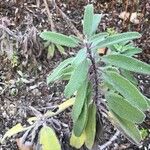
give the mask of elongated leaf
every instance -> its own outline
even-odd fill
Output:
[[[56,46],[60,53],[66,55],[65,50],[61,45],[56,44]]]
[[[74,122],[76,122],[76,121],[79,117],[82,111],[86,98],[87,90],[87,88],[88,84],[86,79],[83,84],[81,86],[77,92],[74,105],[73,104],[72,117]]]
[[[125,135],[128,140],[134,144],[138,145],[138,146],[140,145],[140,141],[142,140],[139,129],[137,128],[135,124],[131,122],[126,120],[126,119],[121,118],[116,114],[112,111],[109,113],[110,120],[114,126],[116,126],[118,129],[119,130]]]
[[[133,73],[127,70],[122,69],[121,72],[121,74],[131,82],[136,86],[138,85],[138,82],[136,78],[134,77]]]
[[[104,40],[104,38],[108,36],[108,33],[106,32],[103,32],[96,34],[92,36],[89,40],[91,41],[89,42],[99,41],[100,39],[100,41]]]
[[[68,36],[58,33],[54,32],[46,31],[47,32],[42,32],[40,35],[41,39],[42,37],[43,39],[51,42],[57,44],[64,46],[71,47],[77,47],[78,45],[78,44],[75,40]]]
[[[89,41],[93,44],[92,45],[91,47],[95,47],[99,42],[104,41],[104,40],[108,35],[108,33],[104,33],[106,32],[103,33],[99,33],[91,37]]]
[[[142,36],[137,32],[125,32],[127,33],[122,33],[113,35],[108,37],[103,41],[99,42],[98,47],[99,48],[108,47],[108,46],[123,42],[139,38]]]
[[[50,111],[50,110],[45,113],[44,116],[47,117],[51,117],[56,115],[60,113],[66,109],[70,107],[74,104],[75,100],[75,98],[71,98],[67,100],[61,104],[56,107],[57,111],[55,112]]]
[[[74,69],[75,68],[71,65],[69,65],[63,69],[62,70],[58,77],[57,76],[58,81],[59,79],[62,80],[69,80],[71,76]]]
[[[50,127],[46,126],[44,126],[40,131],[40,137],[39,141],[40,139],[40,144],[42,144],[42,150],[61,150],[61,147],[54,131]]]
[[[150,65],[149,65],[134,58],[128,57],[129,56],[125,56],[118,54],[115,54],[111,55],[103,56],[102,61],[106,62],[104,63],[108,63],[110,64],[118,67],[121,68],[131,71],[144,74],[150,74]]]
[[[54,55],[55,49],[55,45],[54,44],[50,44],[48,48],[48,51],[47,58],[53,57]]]
[[[24,128],[19,122],[18,124],[14,126],[5,133],[3,137],[0,141],[0,143],[3,143],[6,138],[9,137],[10,137],[20,132],[22,132],[30,128],[31,127]]]
[[[87,109],[87,104],[85,103],[81,113],[76,122],[74,123],[73,130],[75,136],[80,137],[84,130],[86,126],[88,114]]]
[[[85,60],[87,56],[86,49],[85,48],[80,50],[79,50],[72,64],[73,65],[76,67],[83,61]]]
[[[68,97],[72,96],[74,93],[75,92],[77,91],[84,82],[87,77],[89,66],[89,64],[86,58],[85,60],[80,63],[76,68],[72,74],[68,84],[66,85],[65,89],[64,93],[65,91],[65,96]]]
[[[64,68],[70,64],[71,64],[74,59],[75,58],[69,58],[65,60],[58,65],[58,67],[57,67],[53,70],[52,74],[50,74],[47,78],[47,84],[49,84],[49,83],[58,79],[58,76],[59,78]]]
[[[102,14],[94,14],[93,19],[92,29],[92,33],[93,35],[96,31],[101,20],[102,16]]]
[[[92,147],[94,143],[96,131],[96,108],[95,104],[91,104],[88,109],[88,119],[87,124],[85,130],[86,137],[85,142],[85,144],[88,149],[92,149]]]
[[[75,149],[80,149],[83,145],[85,141],[85,132],[82,133],[80,137],[76,137],[72,131],[72,134],[70,140],[70,144],[71,146],[77,148]]]
[[[117,94],[110,92],[108,94],[107,92],[106,99],[108,103],[109,108],[119,116],[134,123],[141,123],[143,122],[145,118],[145,114],[140,110],[136,107],[135,107],[132,105],[122,97]]]
[[[128,100],[128,102],[134,106],[138,107],[140,110],[144,111],[148,109],[148,105],[144,97],[139,91],[130,81],[126,79],[122,76],[115,72],[111,71],[107,71],[105,75],[104,73],[105,78],[107,81],[107,82],[111,84],[115,90],[116,90]]]
[[[134,48],[130,48],[120,53],[130,57],[131,56],[135,56],[133,55],[138,54],[142,52],[143,51],[139,48],[133,47]]]
[[[86,35],[88,36],[86,37],[90,37],[92,33],[93,19],[94,11],[93,6],[94,5],[90,4],[86,6],[85,9],[84,13],[83,26],[83,33]]]

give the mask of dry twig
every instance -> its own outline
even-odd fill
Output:
[[[110,140],[103,144],[104,145],[99,146],[99,150],[103,150],[112,144],[118,137],[120,133],[121,132],[117,130],[115,134],[110,138]]]

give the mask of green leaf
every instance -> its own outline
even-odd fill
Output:
[[[145,114],[136,107],[132,105],[125,99],[121,96],[120,96],[117,94],[110,92],[109,91],[106,95],[106,99],[108,103],[109,108],[119,116],[120,116],[120,117],[135,123],[141,123],[143,122],[145,118]]]
[[[84,130],[86,126],[88,114],[87,109],[87,104],[85,103],[81,113],[76,122],[74,123],[73,130],[75,136],[80,137]]]
[[[83,145],[85,141],[85,132],[82,133],[81,136],[78,137],[74,135],[73,131],[70,139],[70,144],[71,146],[77,148],[75,149],[80,149]]]
[[[77,92],[74,105],[73,104],[72,117],[74,122],[76,122],[76,121],[79,117],[82,111],[86,98],[87,90],[87,88],[88,84],[86,79],[83,84],[81,86]]]
[[[70,35],[70,37],[74,40],[75,40],[76,43],[82,43],[82,40],[76,36],[74,35]]]
[[[122,75],[126,78],[132,83],[136,86],[138,85],[138,82],[136,78],[134,77],[133,73],[130,72],[130,71],[122,69],[121,72]]]
[[[74,69],[75,68],[71,65],[68,66],[62,70],[60,74],[57,79],[62,80],[70,80],[70,78]]]
[[[103,32],[105,33],[100,33],[96,34],[89,39],[91,40],[89,40],[92,44],[91,48],[92,47],[95,47],[99,42],[104,41],[104,40],[108,35],[108,33],[107,33]]]
[[[102,16],[102,14],[94,14],[93,19],[92,29],[92,33],[93,35],[96,31],[101,20]]]
[[[44,126],[40,131],[40,137],[39,141],[40,139],[40,144],[42,144],[42,150],[55,150],[53,149],[57,150],[61,150],[61,147],[54,131],[50,127],[46,126]]]
[[[128,57],[129,56],[124,56],[120,54],[112,54],[114,55],[110,55],[104,56],[102,57],[102,61],[106,62],[104,63],[108,63],[110,64],[118,67],[121,68],[131,71],[144,74],[150,74],[150,65],[140,61],[134,58]]]
[[[54,32],[46,31],[47,32],[42,32],[40,35],[40,37],[44,39],[45,40],[47,40],[53,43],[58,44],[63,46],[72,47],[77,47],[78,45],[78,44],[75,40],[68,36],[58,33]]]
[[[65,90],[64,92],[66,97],[69,97],[73,95],[75,91],[76,92],[84,82],[87,77],[89,66],[89,64],[86,58],[84,61],[83,61],[77,66],[72,74],[68,84],[66,85]]]
[[[110,112],[109,113],[110,121],[111,121],[113,125],[117,127],[118,129],[119,130],[126,136],[128,140],[134,144],[139,146],[140,145],[140,141],[142,140],[139,129],[137,128],[135,124],[125,119],[121,118],[116,114],[112,111]]]
[[[20,132],[22,132],[29,129],[30,128],[32,127],[30,127],[24,128],[19,122],[18,124],[14,126],[6,132],[0,142],[1,143],[3,143],[6,138],[9,137],[10,137]]]
[[[83,26],[83,31],[84,35],[87,35],[87,37],[90,37],[92,33],[93,20],[94,10],[93,6],[94,5],[90,4],[86,6],[85,9],[84,13]]]
[[[96,108],[95,104],[90,104],[89,108],[88,109],[88,119],[87,124],[85,130],[86,137],[85,142],[85,144],[88,149],[92,149],[93,143],[94,145],[96,130]]]
[[[98,47],[99,48],[107,47],[111,45],[117,44],[123,42],[139,38],[142,36],[137,32],[125,32],[127,33],[122,33],[113,35],[108,37],[103,41],[99,42]]]
[[[96,34],[92,36],[89,40],[90,42],[99,41],[99,42],[105,39],[108,35],[108,33],[106,32],[102,32],[97,34]]]
[[[115,72],[111,71],[107,71],[104,75],[105,76],[105,80],[113,86],[113,88],[126,98],[130,104],[137,107],[141,110],[144,111],[148,109],[148,105],[144,97],[139,91],[130,81],[126,79],[122,76]]]
[[[55,45],[54,44],[50,44],[48,47],[48,51],[47,58],[53,57],[54,55],[55,49]]]
[[[131,56],[135,56],[133,55],[138,54],[142,52],[142,49],[129,45],[128,45],[123,48],[127,50],[124,50],[120,53],[130,57]]]
[[[56,44],[56,46],[60,53],[66,55],[64,48],[60,45]]]
[[[72,64],[73,65],[76,67],[83,61],[86,59],[87,55],[86,49],[84,48],[80,50],[79,50],[76,56],[75,57],[75,58]]]
[[[68,66],[70,64],[71,64],[74,59],[75,58],[69,58],[65,60],[58,65],[58,67],[57,67],[53,70],[52,74],[50,74],[47,78],[47,84],[49,84],[49,83],[58,79],[58,76],[59,78],[64,68]]]

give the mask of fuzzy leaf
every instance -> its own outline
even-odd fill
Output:
[[[74,93],[75,92],[77,91],[84,82],[87,77],[89,66],[89,64],[86,58],[84,61],[83,61],[77,66],[72,74],[68,84],[66,85],[65,89],[64,93],[65,91],[65,96],[68,97],[72,96]]]
[[[82,111],[86,98],[87,90],[87,88],[88,84],[86,79],[83,84],[81,86],[77,92],[74,105],[73,104],[72,117],[74,122],[76,122],[76,121],[79,117]]]
[[[101,20],[102,16],[102,14],[94,14],[93,19],[92,29],[92,33],[93,35],[96,31]]]
[[[129,56],[125,56],[118,54],[115,54],[111,55],[103,56],[102,61],[106,62],[104,63],[108,63],[110,64],[118,67],[124,69],[135,72],[145,74],[150,74],[150,65],[140,61],[134,58],[128,57]]]
[[[40,131],[40,137],[39,141],[40,139],[40,144],[42,144],[42,150],[61,150],[61,147],[54,131],[50,127],[46,126],[44,126]]]
[[[77,47],[78,45],[78,44],[75,40],[68,36],[58,33],[54,32],[46,31],[47,32],[42,32],[40,35],[41,39],[42,37],[43,39],[51,42],[57,44],[64,46],[71,47]]]
[[[87,124],[85,130],[86,137],[85,142],[85,144],[88,149],[92,149],[92,147],[94,143],[96,131],[96,108],[95,104],[90,104],[89,108],[88,109],[88,119]]]
[[[79,50],[72,64],[73,65],[76,67],[83,61],[85,60],[87,55],[85,47],[84,49]]]
[[[67,59],[62,62],[53,70],[52,74],[50,74],[47,78],[47,84],[49,84],[49,83],[58,79],[58,76],[59,78],[64,68],[68,66],[70,64],[71,64],[74,59],[75,58],[69,58]]]
[[[117,127],[118,129],[119,130],[126,136],[128,140],[134,144],[139,146],[140,145],[140,141],[142,140],[139,129],[137,128],[135,124],[122,118],[121,118],[113,112],[111,112],[113,111],[109,112],[110,121],[111,121],[113,125]]]
[[[139,48],[133,47],[134,48],[130,48],[120,53],[130,57],[136,55],[134,54],[138,54],[142,52],[143,51]]]
[[[111,45],[117,44],[123,42],[128,41],[139,38],[142,36],[137,32],[125,32],[127,33],[122,33],[113,35],[108,37],[103,41],[99,42],[98,47],[99,48],[107,47]]]
[[[94,10],[93,6],[94,5],[90,4],[86,6],[85,9],[84,13],[83,26],[83,31],[84,35],[87,35],[87,37],[90,37],[92,33],[93,20]]]
[[[122,75],[126,78],[132,83],[136,86],[138,85],[138,82],[136,78],[134,77],[133,73],[130,72],[130,71],[122,69],[121,72]]]
[[[144,111],[148,109],[148,105],[144,97],[139,91],[130,81],[126,79],[122,76],[115,72],[111,71],[106,71],[105,75],[104,73],[105,79],[105,80],[113,86],[113,88],[126,98],[130,104],[137,107],[141,110]]]
[[[77,148],[75,149],[80,149],[83,145],[85,141],[85,132],[82,133],[81,136],[78,137],[74,135],[73,131],[70,139],[70,144],[71,146]]]
[[[87,109],[87,104],[85,103],[81,113],[76,122],[74,123],[73,130],[75,136],[80,137],[84,130],[86,126],[87,120],[87,114],[88,116]]]
[[[135,86],[128,80],[119,74],[115,72],[111,71],[106,71],[108,72],[104,75],[103,73],[104,80],[109,83],[112,87],[110,88],[114,91],[115,90],[119,92],[120,92],[120,94],[124,96],[129,103],[137,107],[141,110],[144,111],[148,108],[148,105],[144,97],[136,87],[137,86]]]
[[[9,137],[10,137],[20,132],[22,132],[30,128],[31,127],[24,128],[19,122],[18,124],[14,126],[6,132],[0,142],[1,143],[3,143],[6,138]]]
[[[99,42],[104,41],[104,40],[108,35],[108,33],[103,32],[105,33],[101,33],[95,34],[95,35],[91,37],[89,41],[92,43],[92,47],[95,47]]]
[[[145,118],[145,114],[136,107],[132,105],[125,99],[121,96],[120,96],[117,94],[110,92],[106,94],[106,99],[108,103],[109,108],[119,116],[134,123],[141,123],[143,122]]]

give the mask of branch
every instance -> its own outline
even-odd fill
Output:
[[[99,146],[99,150],[103,150],[112,144],[118,137],[120,133],[121,132],[117,130],[115,134],[110,138],[110,140],[103,144],[104,145]]]
[[[94,74],[95,86],[95,92],[94,101],[97,102],[98,100],[98,77],[96,65],[95,60],[92,56],[92,54],[90,48],[88,44],[86,44],[87,51],[89,55],[89,58],[91,61]]]
[[[45,7],[47,12],[48,18],[49,23],[50,22],[51,27],[51,31],[55,31],[55,27],[52,19],[52,14],[50,12],[48,5],[47,0],[43,0],[44,2]]]

